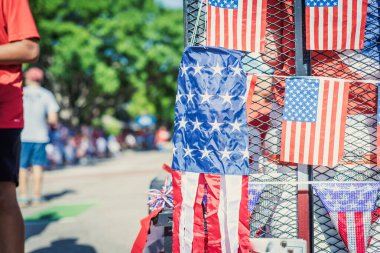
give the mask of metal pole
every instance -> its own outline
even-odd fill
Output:
[[[187,20],[188,22],[187,15],[187,0],[183,0],[183,13],[184,29],[184,47],[187,47],[188,45],[188,24]]]
[[[311,185],[298,185],[298,232],[299,238],[306,240],[308,244],[308,252],[313,253],[313,198]],[[295,0],[295,28],[296,70],[296,76],[306,76],[310,75],[310,56],[305,47],[305,40],[304,9],[304,0]],[[298,181],[313,181],[313,173],[312,166],[304,165],[298,165],[297,175]]]

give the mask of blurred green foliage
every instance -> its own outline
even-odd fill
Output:
[[[173,121],[173,112],[177,73],[183,46],[183,18],[181,10],[164,9],[151,0],[99,0],[95,1],[77,0],[32,0],[30,4],[41,35],[41,52],[40,65],[46,72],[46,86],[54,91],[62,107],[61,117],[73,124],[84,123],[90,123],[108,113],[116,114],[120,109],[129,111],[119,114],[134,117],[142,113],[151,113],[157,116],[158,121],[162,123],[169,123]]]

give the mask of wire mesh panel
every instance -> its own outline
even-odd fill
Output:
[[[345,148],[343,161],[337,166],[333,168],[319,167],[314,167],[314,180],[327,181],[379,181],[379,170],[376,166],[376,113],[377,87],[373,84],[356,81],[352,81],[350,85],[348,115],[346,124],[345,139]],[[311,71],[313,75],[318,76],[334,77],[355,80],[380,80],[380,2],[377,0],[369,0],[365,38],[364,49],[360,50],[328,51],[311,51]],[[347,250],[318,197],[314,195],[314,251],[323,253],[338,252],[347,252]],[[367,252],[380,252],[380,226],[374,213],[374,222],[371,233],[373,237],[368,248]]]
[[[258,76],[252,100],[252,105],[249,109],[251,166],[252,172],[251,181],[258,182],[272,181],[287,182],[297,180],[296,172],[297,168],[295,165],[283,164],[279,160],[283,96],[283,81],[269,76]],[[295,74],[294,23],[294,9],[291,1],[275,1],[268,1],[267,18],[268,23],[265,35],[265,49],[263,53],[249,53],[242,59],[246,73],[261,75],[271,75],[275,74],[290,75]],[[297,187],[288,185],[269,185],[265,187],[258,203],[251,216],[251,237],[272,238],[298,238],[297,210]]]
[[[206,33],[206,6],[205,1],[191,0],[184,0],[185,20],[185,41],[186,45],[200,46],[205,45]]]
[[[282,114],[284,98],[285,76],[294,76],[299,65],[295,64],[302,59],[296,59],[296,37],[295,4],[293,0],[268,0],[267,15],[267,25],[265,33],[265,50],[261,53],[245,53],[242,62],[244,70],[249,74],[257,75],[252,102],[252,106],[248,109],[249,123],[251,182],[267,182],[256,207],[252,212],[250,221],[251,237],[270,238],[299,238],[298,216],[297,187],[293,185],[272,185],[268,182],[295,182],[299,168],[296,164],[284,163],[280,161],[280,143],[282,124]],[[376,111],[377,87],[373,84],[355,80],[380,80],[380,0],[369,0],[368,14],[365,37],[365,48],[361,50],[329,51],[310,51],[302,50],[303,46],[297,47],[298,57],[311,56],[309,67],[313,76],[335,77],[353,80],[350,85],[348,116],[346,124],[344,160],[334,168],[316,166],[312,168],[313,180],[318,181],[379,181],[379,170],[376,166]],[[347,252],[346,248],[330,219],[318,196],[314,195],[312,208],[313,214],[313,246],[314,252],[328,253]],[[185,38],[187,45],[201,46],[206,45],[206,1],[185,0]],[[375,212],[373,219],[374,223],[371,229],[372,237],[368,252],[380,252],[380,220]],[[303,1],[296,1],[297,7],[302,9]],[[380,207],[380,197],[376,206]],[[302,29],[301,36],[306,32]]]
[[[297,181],[296,165],[282,164],[279,160],[284,80],[263,76],[258,78],[255,87],[252,106],[249,110],[250,163],[252,174],[250,180],[255,182],[276,181]],[[292,1],[286,0],[269,0],[267,12],[267,28],[265,34],[265,51],[261,53],[246,53],[242,60],[244,70],[250,74],[272,75],[276,73],[280,75],[295,75],[295,55],[294,10]],[[293,186],[273,186],[266,186],[258,204],[251,216],[251,236],[265,238],[297,238],[298,227],[297,222],[297,188]],[[197,1],[185,0],[187,24],[186,31],[187,36],[186,40],[188,44],[197,46],[205,45],[206,35],[206,7],[203,1]],[[275,95],[274,90],[278,90]]]

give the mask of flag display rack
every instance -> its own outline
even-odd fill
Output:
[[[266,40],[266,51],[262,53],[245,53],[242,63],[246,72],[256,74],[260,80],[255,89],[254,105],[250,110],[250,149],[252,174],[249,180],[259,185],[270,185],[263,192],[251,218],[250,225],[252,238],[305,239],[308,243],[308,253],[349,253],[320,199],[312,190],[311,184],[341,183],[342,187],[346,184],[356,184],[362,182],[371,182],[376,185],[380,178],[380,170],[373,162],[373,156],[376,151],[376,107],[377,93],[376,80],[380,80],[380,72],[376,64],[364,54],[356,54],[352,50],[336,51],[306,51],[305,5],[304,0],[274,0],[268,2],[267,18],[269,22]],[[336,167],[313,166],[284,163],[279,161],[282,114],[282,104],[285,95],[277,87],[283,83],[279,79],[291,76],[303,77],[311,75],[344,79],[352,81],[349,96],[349,105],[345,136],[344,160]],[[206,46],[207,10],[205,0],[184,0],[185,46]],[[380,252],[380,232],[379,211],[374,211],[371,231],[372,239],[366,252]],[[376,56],[380,55],[380,48],[378,40],[376,44],[364,44],[363,51]],[[377,0],[368,0],[369,10],[380,12]],[[371,38],[380,38],[378,23],[373,22],[373,33]],[[380,196],[375,205],[380,209]]]

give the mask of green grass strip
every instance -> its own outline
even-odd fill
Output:
[[[77,204],[75,205],[71,205],[53,206],[45,209],[39,212],[29,216],[25,217],[25,222],[50,221],[56,221],[60,220],[64,218],[75,217],[81,214],[89,209],[95,205],[93,204]]]

